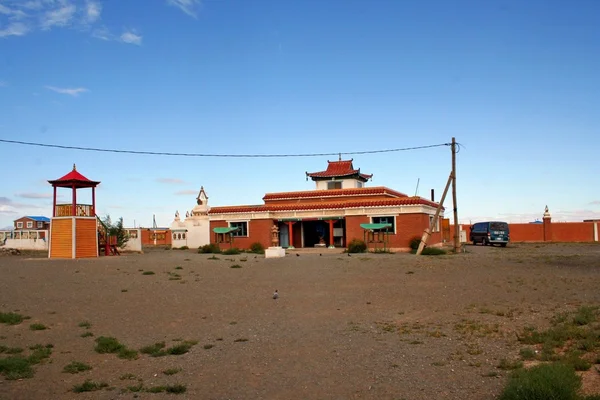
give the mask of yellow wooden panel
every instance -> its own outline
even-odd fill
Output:
[[[72,258],[72,219],[53,219],[51,227],[51,247],[50,258]]]
[[[82,258],[97,257],[97,223],[96,219],[82,219],[78,218],[76,221],[76,258]]]

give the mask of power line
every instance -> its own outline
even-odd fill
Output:
[[[0,142],[13,144],[51,148],[97,152],[117,153],[143,155],[167,156],[190,157],[210,157],[233,158],[274,158],[297,157],[310,157],[344,155],[358,155],[395,152],[415,150],[446,146],[451,146],[451,143],[445,143],[412,147],[364,151],[325,153],[311,153],[289,154],[221,154],[158,152],[100,148],[71,146],[52,144],[28,142],[4,139],[0,139]]]

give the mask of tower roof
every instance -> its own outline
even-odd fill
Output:
[[[360,169],[354,169],[353,164],[353,159],[348,160],[328,161],[328,165],[325,171],[314,172],[310,173],[306,172],[307,177],[309,177],[313,180],[321,180],[335,178],[345,178],[354,177],[365,182],[373,176],[372,174],[361,174]]]
[[[49,180],[48,182],[55,187],[84,188],[93,187],[97,186],[101,182],[90,180],[81,174],[76,170],[76,166],[77,165],[73,164],[73,170],[67,174],[60,178],[55,180]]]

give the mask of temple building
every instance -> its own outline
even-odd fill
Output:
[[[272,226],[277,226],[279,230],[279,245],[284,248],[345,247],[353,239],[366,240],[369,248],[378,248],[383,240],[391,250],[408,250],[410,238],[422,235],[433,219],[438,204],[420,197],[407,195],[384,186],[366,187],[367,182],[373,177],[354,168],[353,160],[328,161],[327,170],[305,174],[315,182],[315,190],[289,192],[267,193],[263,198],[263,204],[256,205],[219,206],[208,209],[210,228],[210,242],[218,244],[222,249],[231,246],[243,249],[249,248],[252,243],[259,242],[266,248],[272,245]],[[443,216],[442,212],[427,245],[441,244],[442,240],[439,229]]]

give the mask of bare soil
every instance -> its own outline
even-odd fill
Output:
[[[466,254],[418,257],[408,254],[365,254],[297,253],[282,259],[267,259],[259,255],[218,256],[218,261],[192,251],[147,250],[144,254],[132,254],[88,260],[51,260],[30,254],[0,257],[0,312],[14,311],[32,318],[16,326],[0,324],[0,345],[25,348],[37,344],[53,344],[53,353],[48,362],[35,366],[34,378],[8,381],[0,375],[0,399],[131,399],[135,398],[252,399],[493,399],[500,394],[509,372],[497,368],[501,359],[517,359],[522,346],[516,337],[527,325],[545,329],[555,313],[574,310],[581,305],[600,305],[600,244],[515,244],[505,248],[466,246]],[[199,341],[187,354],[153,357],[143,354],[134,360],[123,360],[114,355],[94,352],[95,338],[110,335],[134,350],[163,340],[169,347],[184,339]],[[141,382],[146,387],[183,383],[188,390],[182,395],[128,392],[127,388]],[[70,389],[88,379],[109,384],[106,390],[76,394]],[[598,392],[598,364],[588,372],[584,384],[588,392]],[[63,367],[72,361],[88,363],[93,369],[77,374],[62,373]],[[34,332],[28,327],[37,322],[50,328]],[[181,372],[168,376],[161,371],[181,367]],[[77,326],[85,320],[91,324],[90,329]],[[271,297],[276,288],[280,295],[276,301]],[[133,374],[135,378],[121,380],[124,374]],[[89,330],[94,336],[80,337]]]

